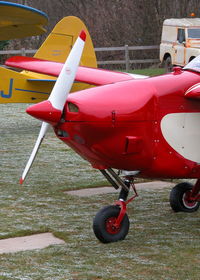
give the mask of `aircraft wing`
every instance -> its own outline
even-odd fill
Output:
[[[76,81],[85,83],[98,86],[103,85],[124,81],[135,79],[147,78],[147,76],[126,73],[94,68],[79,66],[75,79]],[[63,63],[56,62],[50,61],[34,58],[19,56],[14,56],[5,61],[5,65],[12,67],[30,71],[48,75],[53,76],[58,76],[63,66]]]
[[[42,34],[46,31],[44,27],[48,22],[48,18],[46,14],[34,8],[10,2],[0,1],[0,40],[7,40],[26,37],[29,36],[33,36]]]

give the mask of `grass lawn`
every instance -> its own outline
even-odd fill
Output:
[[[139,192],[139,198],[129,206],[128,212],[131,223],[129,234],[124,241],[106,245],[99,242],[95,237],[92,230],[92,220],[97,211],[103,206],[111,204],[116,199],[116,195],[101,195],[83,198],[74,197],[66,194],[65,190],[105,184],[104,180],[99,172],[91,168],[88,163],[81,159],[54,136],[51,130],[43,143],[30,173],[24,185],[20,186],[18,182],[22,171],[33,147],[40,127],[40,122],[25,114],[26,104],[0,104],[1,135],[0,160],[0,238],[19,236],[32,233],[48,231],[65,240],[65,245],[51,246],[42,250],[37,250],[0,255],[0,280],[43,280],[113,280],[118,279],[179,280],[199,280],[200,266],[200,231],[199,227],[200,213],[187,214],[181,213],[173,213],[168,203],[169,189],[159,190],[144,190]]]
[[[163,68],[147,68],[143,69],[138,69],[129,71],[130,73],[144,75],[151,76],[155,76],[165,74],[165,69]]]

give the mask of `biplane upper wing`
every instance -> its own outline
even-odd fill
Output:
[[[89,67],[79,66],[75,79],[76,81],[85,83],[98,86],[113,83],[130,80],[135,79],[147,78],[147,76],[126,73],[94,68]],[[27,57],[19,56],[15,56],[8,59],[5,63],[8,66],[21,69],[35,72],[52,76],[58,76],[63,66],[63,63],[56,62],[39,59]]]
[[[0,1],[0,40],[7,40],[26,37],[29,36],[33,36],[42,34],[47,31],[44,27],[48,22],[48,18],[46,14],[38,10],[31,7],[25,6],[20,4],[12,3],[4,1]]]

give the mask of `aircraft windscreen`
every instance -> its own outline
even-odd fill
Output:
[[[200,39],[200,29],[198,28],[199,29],[195,28],[194,28],[192,29],[188,29],[188,38],[193,39]]]
[[[200,72],[200,55],[199,55],[186,65],[183,69],[186,70],[191,70],[196,72]]]

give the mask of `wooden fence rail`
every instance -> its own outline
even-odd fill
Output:
[[[124,45],[126,46],[118,47],[105,47],[95,48],[96,53],[97,52],[101,52],[120,51],[124,52],[124,59],[122,60],[112,60],[102,61],[98,61],[98,65],[109,65],[120,64],[124,65],[127,72],[130,68],[130,64],[135,63],[133,64],[153,63],[158,63],[159,59],[152,58],[146,59],[130,59],[130,51],[134,51],[141,50],[139,51],[154,50],[158,50],[160,46],[155,45],[149,46],[132,46]],[[0,51],[0,55],[22,55],[24,56],[28,54],[35,54],[37,50],[28,50],[24,48],[23,48],[19,50],[12,50]]]

